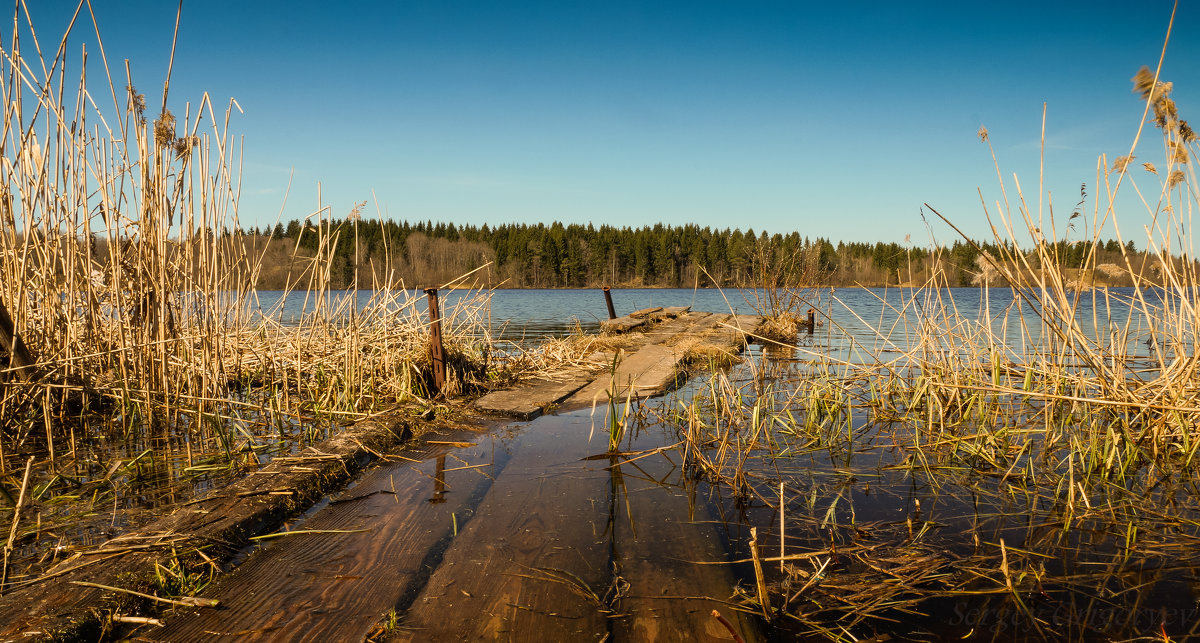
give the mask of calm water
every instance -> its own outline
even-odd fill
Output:
[[[842,288],[814,291],[811,303],[823,325],[812,337],[801,340],[815,348],[830,351],[843,358],[905,350],[912,339],[931,330],[933,335],[989,332],[999,342],[1018,352],[1029,337],[1038,338],[1045,330],[1029,304],[1015,298],[1009,289],[956,288],[939,291],[917,291],[895,288]],[[600,321],[609,317],[601,289],[511,289],[490,291],[489,322],[493,335],[508,341],[526,343],[579,330],[597,331]],[[1079,326],[1090,337],[1109,343],[1116,332],[1121,336],[1129,357],[1151,357],[1152,331],[1143,314],[1130,315],[1131,287],[1079,294],[1076,316]],[[647,289],[613,289],[612,298],[618,315],[649,307],[688,306],[697,311],[755,314],[756,292],[731,289]],[[306,308],[303,293],[286,298],[278,291],[260,291],[260,310],[285,324],[296,323]],[[440,293],[443,316],[449,316],[481,295],[479,291],[451,290]],[[426,296],[417,290],[407,294],[423,316],[426,309]],[[359,310],[366,306],[376,292],[363,290],[354,293]],[[942,310],[956,310],[958,319],[947,325]],[[796,311],[803,316],[809,304]]]

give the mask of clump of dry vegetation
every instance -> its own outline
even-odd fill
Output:
[[[1200,444],[1195,417],[1200,417],[1200,332],[1196,307],[1200,295],[1189,225],[1195,207],[1195,137],[1168,97],[1172,87],[1144,68],[1133,80],[1162,136],[1163,165],[1143,165],[1154,184],[1144,192],[1133,175],[1132,154],[1112,166],[1102,157],[1097,166],[1098,195],[1089,209],[1083,202],[1065,221],[1047,217],[1016,187],[1014,203],[1001,180],[1003,198],[985,211],[996,233],[997,255],[981,253],[979,297],[953,296],[937,270],[921,289],[880,294],[881,317],[873,324],[847,309],[831,314],[869,329],[826,351],[800,348],[801,360],[757,365],[742,382],[720,374],[675,417],[691,474],[720,488],[742,512],[770,507],[775,531],[743,549],[759,574],[742,600],[788,629],[833,640],[921,636],[956,639],[1001,632],[1031,640],[1197,636],[1197,624],[1190,614],[1200,562],[1194,546],[1200,539]],[[1135,189],[1147,205],[1145,236],[1153,272],[1122,250],[1123,263],[1096,264],[1101,230],[1109,227],[1126,247],[1116,216],[1116,196],[1123,184]],[[1121,292],[1081,289],[1076,266],[1066,267],[1058,250],[1091,209],[1083,270],[1131,280],[1132,288]]]
[[[404,289],[375,291],[367,301],[330,287],[329,260],[341,244],[355,244],[354,227],[313,226],[318,237],[301,282],[283,298],[267,302],[252,288],[268,250],[249,248],[238,240],[239,143],[229,127],[239,107],[233,99],[221,109],[207,94],[181,106],[169,98],[169,78],[159,103],[138,92],[128,70],[110,69],[103,48],[78,57],[69,50],[69,31],[53,49],[37,45],[27,14],[19,11],[17,27],[0,58],[0,102],[6,124],[0,139],[0,353],[0,496],[25,499],[20,512],[8,501],[0,510],[9,537],[4,554],[49,548],[80,530],[103,538],[93,526],[65,524],[107,508],[111,530],[133,517],[117,510],[179,500],[172,483],[256,465],[265,457],[401,402],[432,398],[424,296]],[[454,394],[485,382],[490,357],[484,311],[488,294],[459,298],[442,320],[449,370],[444,394]],[[326,220],[331,209],[320,206],[309,219]],[[95,88],[96,68],[107,83]],[[387,266],[378,267],[387,286]]]
[[[812,317],[805,312],[817,307],[820,272],[818,268],[819,248],[815,246],[797,247],[790,251],[771,240],[765,239],[752,248],[749,261],[748,280],[743,286],[742,292],[747,302],[764,320],[757,332],[759,339],[785,345],[795,343],[802,330],[811,330]]]

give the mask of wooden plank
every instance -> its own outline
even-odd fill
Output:
[[[674,336],[692,333],[697,323],[701,322],[712,314],[699,312],[690,312],[673,319],[661,322],[644,333],[644,341],[649,344],[654,343],[665,343],[671,341]]]
[[[685,314],[690,310],[690,305],[666,308],[646,308],[615,319],[600,321],[602,330],[614,333],[622,333],[642,326],[651,321],[660,321],[666,319],[673,319]]]
[[[756,315],[749,315],[742,314],[736,315],[727,323],[736,332],[740,332],[743,336],[752,335],[757,332],[763,321],[763,317]]]
[[[716,324],[712,330],[702,336],[702,342],[735,352],[742,350],[762,323],[762,317],[755,315],[730,315]]]
[[[204,596],[220,600],[220,609],[178,610],[165,626],[145,634],[141,640],[170,641],[257,641],[261,640],[302,641],[363,640],[380,617],[404,599],[415,595],[436,564],[436,554],[452,539],[455,521],[465,523],[473,505],[491,484],[491,478],[505,463],[492,457],[506,452],[490,438],[483,437],[479,446],[454,450],[449,460],[446,454],[414,465],[409,463],[379,468],[295,529],[352,531],[356,532],[285,536],[272,540]]]
[[[755,618],[734,610],[723,600],[733,596],[736,581],[727,565],[699,564],[725,561],[726,555],[718,534],[704,506],[693,497],[695,487],[665,480],[683,471],[677,452],[669,451],[659,457],[639,459],[636,464],[618,467],[616,486],[624,491],[624,498],[618,496],[617,504],[624,510],[616,512],[614,559],[617,573],[629,584],[617,607],[618,615],[612,622],[615,641],[728,641],[734,638],[711,614],[715,608],[728,620],[746,641],[763,641],[761,626]]]
[[[730,314],[705,314],[705,316],[698,318],[695,324],[688,328],[686,333],[679,333],[675,336],[668,339],[667,342],[686,351],[690,346],[703,340],[714,333],[713,329],[720,328],[732,318]]]
[[[382,451],[411,434],[408,420],[399,417],[365,420],[320,444],[321,458],[299,466],[278,461],[208,497],[191,503],[141,529],[107,542],[97,550],[77,555],[53,567],[37,581],[6,592],[0,600],[0,640],[27,639],[31,631],[68,640],[91,638],[90,633],[99,631],[99,618],[125,597],[104,590],[70,584],[75,580],[144,591],[159,562],[166,564],[177,557],[188,565],[200,562],[196,549],[204,547],[205,555],[222,563],[230,558],[253,536],[275,530],[284,520],[302,511],[331,489],[344,482],[373,459],[372,454]]]
[[[624,316],[613,319],[601,321],[600,325],[602,330],[606,332],[617,333],[623,333],[646,324],[649,319],[641,318],[634,318],[630,316]]]
[[[610,390],[615,388],[615,397],[622,402],[628,397],[639,399],[661,393],[677,382],[683,371],[681,363],[687,352],[687,346],[674,346],[664,343],[683,334],[690,334],[697,324],[719,323],[719,320],[708,323],[709,318],[716,316],[705,313],[689,313],[681,317],[664,323],[646,334],[646,342],[652,342],[623,355],[615,374],[610,371],[601,371],[592,382],[577,391],[561,403],[567,409],[606,404],[609,398]]]
[[[156,550],[83,556],[55,569],[56,576],[39,585],[17,589],[0,598],[0,641],[32,631],[64,634],[79,633],[77,616],[90,613],[99,615],[114,602],[112,594],[68,584],[75,579],[126,587],[130,578],[145,578],[162,556],[172,556],[173,549],[196,559],[189,551],[203,544],[217,543],[218,550],[206,549],[207,553],[223,561],[250,535],[274,530],[278,523],[325,492],[328,481],[343,480],[370,459],[370,453],[383,449],[403,434],[399,424],[371,432],[352,432],[337,437],[321,447],[323,452],[337,457],[297,467],[308,471],[292,471],[290,467],[271,465],[272,474],[251,476],[230,491],[233,495],[218,496],[184,508],[142,533],[163,537]],[[575,491],[568,476],[545,477],[545,463],[527,466],[524,485],[515,481],[508,487],[531,497],[505,501],[517,507],[512,511],[506,506],[497,510],[501,523],[526,530],[513,536],[503,552],[491,554],[495,559],[488,569],[504,577],[524,578],[515,589],[509,587],[502,598],[513,612],[505,612],[495,604],[488,607],[495,616],[490,631],[501,632],[517,623],[518,631],[549,632],[549,638],[568,638],[592,631],[598,606],[574,586],[572,595],[584,601],[572,607],[573,626],[549,626],[539,620],[564,618],[565,611],[537,606],[562,604],[562,598],[546,587],[563,590],[564,579],[550,580],[529,573],[530,560],[546,568],[569,569],[569,561],[561,561],[561,549],[575,547],[570,538],[563,537],[560,546],[522,540],[539,529],[558,529],[556,512],[566,511],[567,521],[577,528],[596,515],[589,510],[576,513],[561,508],[561,501],[551,496],[574,498]],[[745,315],[731,321],[727,316],[685,312],[680,318],[660,323],[638,341],[650,342],[641,358],[633,359],[637,352],[626,359],[617,380],[639,397],[660,391],[678,378],[681,368],[679,362],[687,346],[706,326],[739,350],[744,340],[742,330],[720,327],[720,323],[740,324],[747,330],[757,327],[757,318]],[[367,598],[322,595],[318,603],[343,605],[358,618],[395,597],[371,585],[363,589],[344,590],[346,594],[365,594]],[[330,543],[349,543],[350,533],[324,536],[313,535],[309,558],[344,548]],[[401,542],[407,551],[420,552],[423,546],[413,542],[384,538],[377,547],[385,548]],[[331,588],[296,577],[288,585],[311,585],[334,592]],[[603,587],[606,579],[593,574],[585,584],[594,588]],[[559,457],[563,440],[550,439],[549,448]],[[591,497],[602,497],[590,483],[581,485]],[[459,555],[464,569],[472,558],[469,551]],[[610,383],[604,375],[597,384],[603,393]],[[504,552],[519,552],[497,567]],[[330,522],[337,525],[354,524],[351,517],[343,517],[346,522]],[[416,591],[410,581],[398,581],[411,591]],[[586,455],[588,445],[581,443],[576,450]],[[286,592],[293,604],[299,604],[297,596]],[[341,565],[340,552],[329,560]],[[371,503],[392,496],[380,493]],[[353,581],[358,579],[334,577],[338,581]],[[359,550],[377,545],[355,545]],[[529,610],[540,611],[535,619]],[[567,400],[577,398],[586,387]],[[272,630],[260,634],[270,638]],[[538,481],[532,490],[529,480]],[[525,511],[520,517],[511,512]]]
[[[481,410],[526,420],[532,419],[542,414],[547,407],[560,401],[589,383],[594,377],[582,370],[563,379],[554,380],[545,378],[536,379],[511,389],[491,392],[475,401],[474,405]]]
[[[631,312],[628,316],[636,319],[641,318],[646,318],[664,309],[661,307],[649,307]]]
[[[596,597],[603,595],[611,579],[607,527],[611,475],[598,466],[587,466],[579,459],[601,448],[587,444],[591,418],[579,414],[544,417],[535,422],[512,449],[514,454],[471,519],[446,552],[441,564],[404,616],[402,627],[394,633],[393,640],[438,641],[477,640],[561,641],[602,640],[608,636],[607,611]]]
[[[641,348],[632,354],[626,354],[619,363],[615,374],[603,372],[592,382],[585,386],[563,401],[562,406],[567,409],[607,404],[610,395],[623,402],[629,394],[635,399],[647,397],[663,391],[679,375],[678,364],[683,354],[674,348],[660,344],[651,344]]]

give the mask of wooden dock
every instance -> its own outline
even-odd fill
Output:
[[[597,439],[590,407],[663,393],[679,382],[690,364],[741,351],[760,318],[666,308],[640,311],[604,330],[621,347],[595,361],[610,367],[580,368],[553,380],[535,380],[477,399],[477,409],[523,419],[537,418],[551,408],[562,413],[535,420],[514,437],[480,422],[479,432],[427,436],[402,452],[382,441],[359,446],[386,460],[286,534],[264,540],[262,548],[203,592],[219,606],[175,608],[160,626],[145,626],[132,633],[133,640],[292,641],[361,640],[501,640],[717,641],[734,639],[711,614],[718,609],[748,642],[762,639],[758,620],[730,607],[734,581],[729,567],[695,562],[721,562],[725,555],[715,528],[703,508],[679,486],[663,482],[669,473],[683,470],[670,453],[637,462],[638,476],[627,476],[619,456],[595,457],[608,449],[603,429]],[[53,602],[54,589],[32,587],[0,599],[0,616],[10,619],[0,640],[34,639],[67,610],[85,608],[102,590],[83,587],[64,593],[61,581],[84,577],[77,569],[49,582],[68,600]],[[182,512],[200,517],[225,505],[207,501]],[[159,523],[160,532],[182,536],[183,521]],[[20,597],[41,596],[46,605],[23,605]],[[280,481],[257,482],[254,489],[280,489]],[[379,625],[391,611],[396,623],[382,632]],[[344,458],[328,460],[328,466],[349,470]],[[101,584],[119,586],[122,579],[109,573]],[[231,539],[234,532],[227,528],[217,537]]]
[[[686,307],[646,309],[602,323],[605,334],[626,336],[629,341],[615,354],[598,355],[592,368],[580,367],[551,379],[538,379],[487,394],[476,401],[475,406],[480,410],[526,420],[535,418],[555,404],[567,409],[606,403],[610,394],[618,400],[645,398],[661,393],[673,386],[683,374],[689,358],[716,355],[733,356],[740,352],[762,322],[758,316],[692,312]],[[615,370],[603,366],[612,364],[615,359],[617,365]]]

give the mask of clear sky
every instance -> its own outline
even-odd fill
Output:
[[[1138,66],[1158,63],[1172,2],[781,2],[769,1],[605,2],[464,2],[453,0],[377,2],[184,0],[170,106],[179,115],[206,90],[220,106],[235,98],[245,112],[234,116],[233,129],[244,137],[240,218],[246,228],[304,217],[318,208],[317,186],[337,217],[367,200],[366,216],[476,224],[554,221],[637,226],[656,222],[788,232],[841,240],[928,243],[929,235],[919,210],[926,201],[975,236],[987,234],[977,189],[991,202],[1001,197],[991,157],[975,133],[986,125],[1007,180],[1017,172],[1028,199],[1036,198],[1042,106],[1046,103],[1046,185],[1060,214],[1070,212],[1084,182],[1093,193],[1098,154],[1127,154],[1143,110],[1129,83]],[[93,0],[110,63],[129,58],[136,86],[156,105],[170,50],[176,3],[166,0]],[[1162,77],[1173,82],[1181,117],[1200,118],[1200,2],[1182,1]],[[43,43],[56,42],[74,9],[75,0],[27,0]],[[1162,161],[1161,138],[1151,129],[1138,150],[1139,160]],[[1144,209],[1121,216],[1123,230],[1143,221]],[[90,39],[91,22],[81,22],[73,48]],[[954,238],[940,223],[932,228],[940,241]],[[1152,177],[1137,175],[1145,191]]]

